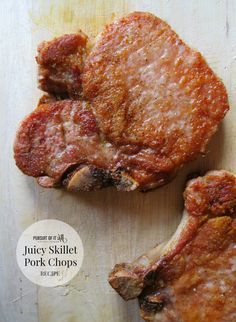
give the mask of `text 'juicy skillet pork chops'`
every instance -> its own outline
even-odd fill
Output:
[[[189,48],[164,21],[148,13],[134,12],[106,26],[91,50],[87,50],[87,37],[83,34],[65,35],[48,42],[43,42],[38,48],[39,80],[40,88],[49,93],[51,97],[42,99],[34,112],[24,119],[17,133],[14,148],[16,164],[25,174],[36,177],[41,185],[47,187],[64,187],[70,190],[90,190],[114,184],[119,190],[150,189],[167,183],[181,166],[205,151],[206,146],[229,107],[225,87],[208,66],[201,54]]]
[[[182,220],[176,232],[170,241],[159,245],[130,264],[123,263],[115,266],[109,277],[109,281],[113,288],[126,300],[138,297],[142,316],[145,321],[166,322],[236,322],[236,176],[226,171],[212,171],[201,177],[191,180],[188,184],[184,193],[185,209]]]

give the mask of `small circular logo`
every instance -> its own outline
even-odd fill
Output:
[[[35,223],[30,226],[23,232],[18,241],[16,252],[17,262],[24,275],[32,282],[41,286],[52,287],[64,284],[70,281],[80,270],[83,260],[84,253],[81,239],[77,232],[69,225],[61,221],[50,219],[48,220],[42,220]]]

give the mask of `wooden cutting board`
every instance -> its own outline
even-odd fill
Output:
[[[236,1],[198,0],[175,1],[139,0],[76,0],[43,1],[39,0],[2,0],[0,5],[1,39],[1,71],[0,75],[1,89],[1,112],[0,123],[1,139],[0,178],[1,182],[0,207],[1,246],[0,265],[1,282],[0,295],[0,322],[140,322],[137,301],[126,303],[111,289],[107,282],[108,273],[115,263],[130,260],[171,235],[175,230],[180,220],[183,206],[182,194],[187,174],[194,172],[203,173],[210,169],[225,169],[236,172],[236,111],[234,107],[236,103]],[[34,108],[41,93],[37,88],[37,72],[35,60],[36,48],[40,41],[65,33],[74,32],[81,29],[93,38],[101,30],[103,25],[115,17],[135,10],[151,12],[166,20],[188,44],[201,51],[215,72],[223,79],[229,94],[231,109],[209,147],[206,156],[192,163],[180,171],[176,179],[170,184],[158,190],[144,194],[138,192],[124,193],[109,189],[96,192],[72,194],[58,190],[48,190],[39,187],[34,180],[23,175],[15,166],[12,153],[12,146],[16,129],[20,120]],[[45,218],[59,219],[71,225],[79,232],[85,246],[85,257],[81,272],[67,285],[54,288],[37,287],[24,277],[16,264],[15,251],[17,241],[22,231],[32,223]]]

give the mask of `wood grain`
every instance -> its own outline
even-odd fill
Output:
[[[1,75],[0,79],[1,93],[0,141],[1,145],[0,172],[1,187],[0,202],[1,251],[0,258],[1,285],[0,292],[0,322],[136,322],[140,320],[136,301],[124,303],[107,283],[107,275],[115,263],[132,259],[157,243],[169,237],[174,231],[180,220],[183,205],[182,194],[187,174],[194,172],[203,173],[209,169],[225,169],[236,172],[236,129],[235,125],[236,115],[234,107],[236,100],[236,1],[198,0],[165,0],[161,1],[145,0],[105,0],[95,1],[89,0],[27,1],[1,0],[0,11],[1,33],[0,37],[1,51]],[[209,146],[206,156],[192,163],[183,169],[172,183],[158,190],[148,193],[121,193],[111,189],[90,193],[69,194],[65,192],[40,188],[33,179],[24,176],[15,166],[12,153],[12,146],[16,129],[20,120],[36,106],[40,92],[36,87],[37,70],[34,58],[39,41],[64,33],[74,32],[81,29],[94,38],[103,25],[118,15],[135,10],[149,11],[168,21],[171,25],[187,43],[201,51],[211,66],[223,80],[228,90],[231,106],[231,110]],[[71,225],[80,233],[85,247],[85,259],[80,273],[66,286],[51,288],[36,287],[22,275],[16,264],[15,251],[17,241],[22,231],[33,222],[44,218],[56,218],[64,221]]]

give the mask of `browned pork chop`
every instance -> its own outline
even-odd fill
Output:
[[[81,76],[87,51],[86,48],[87,40],[87,36],[82,33],[66,35],[54,39],[48,42],[42,42],[38,48],[38,55],[36,59],[39,65],[39,87],[44,91],[53,93],[56,95],[65,96],[69,95],[76,98],[81,94]]]
[[[108,169],[112,160],[113,152],[111,147],[105,147],[100,138],[96,121],[89,104],[85,101],[63,100],[59,101],[40,104],[35,111],[28,116],[22,123],[17,135],[17,143],[15,146],[15,153],[18,157],[16,160],[17,164],[25,174],[38,178],[40,184],[46,187],[59,186],[62,184],[68,184],[67,171],[69,176],[77,170],[80,172],[87,163],[104,169]],[[88,181],[87,187],[90,186]]]
[[[145,321],[166,322],[234,322],[236,318],[236,176],[226,171],[212,171],[206,175],[190,181],[184,193],[185,203],[185,211],[181,222],[175,234],[170,241],[159,245],[130,264],[117,264],[109,277],[109,281],[113,288],[126,300],[138,297],[142,316]]]
[[[64,181],[64,172],[67,168],[66,177],[71,178],[70,169],[74,169],[85,165],[90,169],[98,166],[100,173],[105,173],[110,178],[109,183],[123,190],[147,190],[167,183],[184,163],[193,159],[205,151],[208,142],[216,130],[219,123],[229,108],[225,87],[209,67],[201,55],[187,46],[164,21],[148,13],[135,12],[106,26],[86,59],[86,37],[82,35],[66,35],[40,45],[37,60],[40,66],[40,85],[42,89],[56,95],[79,99],[76,103],[71,101],[51,102],[47,108],[38,109],[25,119],[17,135],[14,148],[16,163],[26,174],[38,177],[44,176],[43,182],[56,182],[58,186],[68,185],[68,180]],[[86,105],[92,123],[96,123],[96,143],[92,148],[85,135],[76,128],[83,127],[84,118],[79,119],[76,124],[66,124],[71,137],[75,137],[73,141],[73,151],[77,150],[72,159],[65,153],[56,155],[50,150],[42,153],[41,144],[37,145],[37,138],[39,134],[46,146],[52,144],[58,145],[58,137],[47,133],[54,124],[51,119],[53,113],[59,114],[63,105],[69,105],[78,106],[78,114],[81,105]],[[53,111],[50,118],[44,117],[44,125],[47,131],[41,130],[41,120],[44,109]],[[71,143],[65,139],[63,150],[71,150]],[[64,117],[57,119],[57,124],[64,128]],[[99,154],[99,166],[93,155]],[[103,187],[103,180],[99,185],[95,184],[94,188]],[[40,153],[40,163],[34,158]],[[35,171],[31,171],[31,164],[35,164]],[[82,150],[78,142],[83,142]],[[90,172],[90,178],[93,182],[93,177]]]

